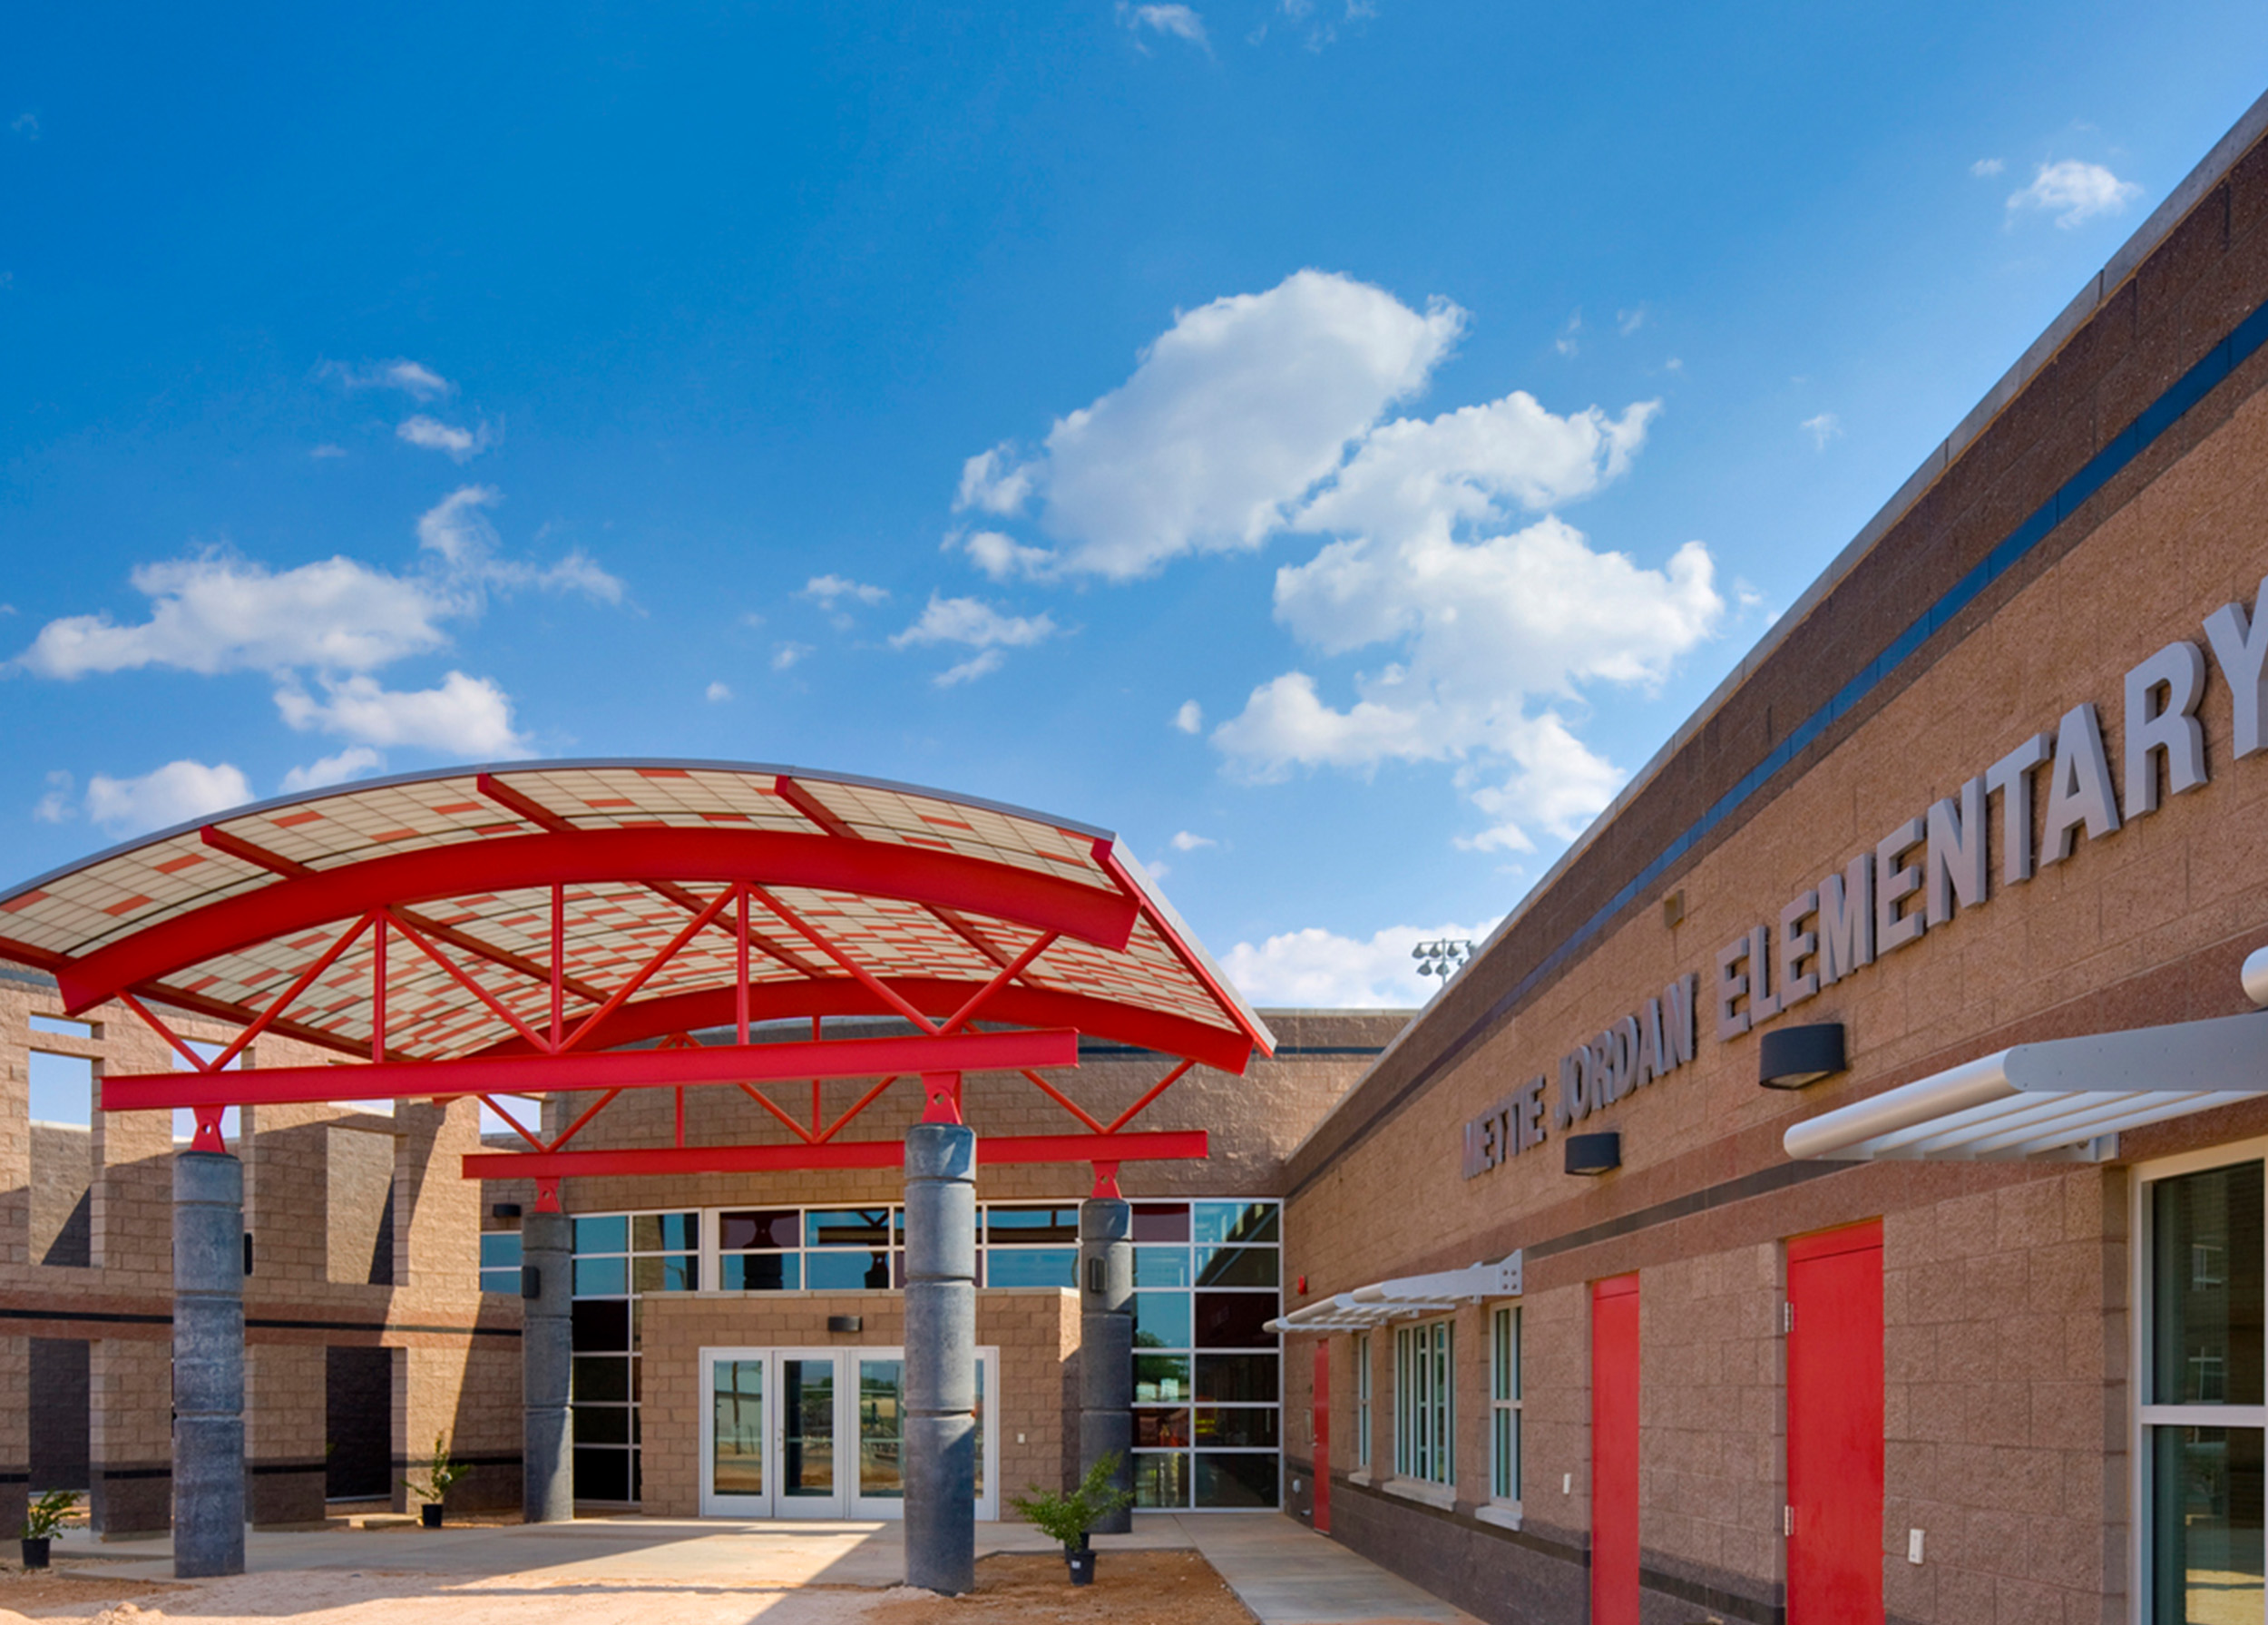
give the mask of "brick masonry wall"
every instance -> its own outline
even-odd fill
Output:
[[[643,1511],[670,1518],[699,1516],[700,1487],[699,1428],[708,1396],[701,1389],[699,1350],[724,1347],[797,1348],[899,1346],[904,1342],[903,1298],[894,1292],[670,1295],[645,1300],[642,1353]],[[985,1289],[977,1294],[977,1343],[1000,1349],[1000,1393],[988,1396],[987,1425],[997,1433],[1001,1509],[1012,1519],[1006,1498],[1033,1484],[1060,1485],[1075,1446],[1066,1433],[1076,1428],[1076,1366],[1080,1331],[1076,1296],[1066,1289]],[[864,1323],[858,1333],[827,1333],[827,1317],[857,1314]]]
[[[327,1343],[376,1344],[397,1349],[410,1386],[394,1426],[396,1462],[426,1460],[436,1430],[480,1464],[450,1501],[466,1508],[516,1504],[519,1497],[519,1300],[477,1291],[481,1189],[459,1177],[458,1158],[478,1143],[477,1105],[464,1101],[446,1109],[404,1104],[393,1117],[322,1107],[268,1107],[247,1112],[232,1148],[245,1161],[247,1227],[255,1239],[255,1271],[246,1283],[248,1431],[253,1516],[259,1522],[298,1522],[322,1516]],[[89,1011],[89,1037],[30,1032],[30,1015],[61,1013],[52,985],[36,974],[0,965],[0,1523],[13,1528],[27,1465],[28,1338],[37,1336],[89,1340],[91,1439],[97,1525],[111,1535],[162,1530],[171,1519],[171,1124],[167,1113],[97,1114],[82,1139],[88,1168],[88,1266],[43,1265],[52,1236],[34,1229],[34,1214],[62,1211],[63,1185],[34,1194],[27,1064],[30,1048],[88,1057],[100,1074],[170,1071],[171,1050],[122,1005]],[[342,1127],[379,1153],[376,1179],[395,1190],[395,1285],[368,1283],[368,1213],[357,1227],[363,1269],[347,1281],[330,1278],[328,1135]],[[252,1064],[296,1064],[322,1058],[288,1040],[261,1039],[251,1049]],[[230,1031],[183,1017],[170,1024],[192,1040],[225,1043]]]
[[[1791,637],[1523,922],[1435,1005],[1293,1159],[1286,1270],[1317,1295],[1528,1248],[1529,1489],[1522,1534],[1572,1548],[1556,1559],[1480,1524],[1485,1454],[1464,1454],[1455,1509],[1441,1512],[1355,1488],[1344,1536],[1491,1620],[1530,1617],[1500,1581],[1557,1587],[1537,1566],[1578,1568],[1588,1542],[1588,1281],[1641,1271],[1641,1542],[1648,1620],[1773,1619],[1784,1600],[1781,1242],[1792,1235],[1878,1217],[1884,1220],[1887,1481],[1882,1563],[1892,1617],[1915,1623],[2123,1619],[2129,1519],[2127,1174],[2117,1165],[1790,1165],[1780,1141],[1792,1122],[2019,1042],[2246,1011],[2236,967],[2268,935],[2268,759],[2232,759],[2230,689],[2213,666],[2201,710],[2211,783],[2006,886],[1994,802],[1989,898],[1781,1018],[1844,1025],[1852,1068],[1794,1096],[1757,1089],[1756,1034],[1717,1043],[1708,1002],[1716,951],[1965,781],[2076,704],[2094,703],[2117,777],[2126,671],[2232,601],[2253,608],[2268,563],[2268,360],[2257,356],[1923,651],[1917,672],[1872,697],[1557,974],[1496,1016],[1487,1014],[1543,952],[1838,685],[1892,631],[2048,493],[2268,289],[2268,156],[2255,150],[2194,211],[1814,615],[1822,631]],[[1603,1180],[1569,1179],[1552,1143],[1470,1181],[1459,1177],[1461,1123],[1533,1075],[1556,1076],[1558,1059],[1686,971],[1702,978],[1697,1061],[1584,1126],[1619,1131],[1623,1166]],[[2125,1163],[2268,1131],[2267,1101],[2127,1134]],[[1296,1339],[1286,1361],[1290,1405],[1306,1404],[1307,1346]],[[1412,1085],[1479,1022],[1478,1034],[1424,1087]],[[1908,1529],[1927,1530],[1926,1563],[1904,1561]],[[1381,1450],[1388,1449],[1391,1382],[1380,1378]],[[1350,1437],[1350,1401],[1334,1395],[1334,1428]],[[1680,892],[1678,924],[1657,905]]]

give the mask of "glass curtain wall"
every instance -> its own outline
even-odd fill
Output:
[[[1280,1356],[1278,1338],[1265,1327],[1280,1311],[1280,1207],[1274,1201],[1135,1202],[1134,1206],[1135,1487],[1140,1507],[1275,1507],[1279,1503]]]
[[[572,1378],[574,1495],[580,1500],[627,1503],[640,1499],[640,1302],[659,1293],[696,1291],[699,1284],[699,1215],[691,1212],[592,1215],[573,1219]]]

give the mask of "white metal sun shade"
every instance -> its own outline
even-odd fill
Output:
[[[1523,1252],[1517,1250],[1494,1263],[1476,1263],[1464,1268],[1390,1279],[1323,1299],[1267,1323],[1266,1329],[1278,1333],[1363,1330],[1396,1319],[1453,1309],[1459,1303],[1521,1295]]]
[[[2118,1132],[2268,1093],[2268,1011],[2209,1020],[2021,1044],[1823,1114],[1788,1129],[1783,1142],[1793,1158],[1850,1160],[2104,1160],[2116,1155]]]

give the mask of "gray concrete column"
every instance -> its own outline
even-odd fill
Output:
[[[1082,1318],[1080,1366],[1081,1401],[1079,1462],[1082,1476],[1099,1460],[1115,1451],[1119,1458],[1113,1486],[1123,1491],[1132,1490],[1133,1353],[1131,1206],[1121,1199],[1093,1199],[1081,1203],[1080,1218],[1080,1287]],[[1098,1532],[1126,1532],[1131,1530],[1131,1509],[1123,1509],[1094,1525]]]
[[[907,1131],[904,1170],[906,1277],[904,1292],[904,1540],[908,1584],[947,1594],[963,1594],[974,1590],[975,1537],[975,1135],[959,1123],[919,1122]]]
[[[174,1568],[178,1578],[240,1574],[245,1567],[246,1469],[245,1465],[242,1166],[237,1157],[222,1152],[187,1150],[177,1154],[174,1164],[172,1386],[174,1412],[172,1454]]]
[[[531,1296],[523,1284],[523,1522],[568,1522],[573,1520],[572,1434],[570,1387],[572,1345],[572,1239],[571,1217],[559,1211],[533,1211],[523,1216],[521,1231],[523,1281],[536,1288]]]

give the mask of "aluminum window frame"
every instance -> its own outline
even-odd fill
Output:
[[[1456,1483],[1456,1375],[1455,1317],[1442,1317],[1395,1326],[1394,1418],[1394,1477],[1407,1482],[1454,1488]]]
[[[2128,1573],[2131,1577],[2126,1616],[2132,1625],[2153,1625],[2147,1612],[2155,1589],[2153,1525],[2155,1507],[2153,1428],[2183,1425],[2268,1430],[2268,1405],[2157,1405],[2146,1398],[2155,1389],[2154,1219],[2150,1188],[2164,1180],[2254,1162],[2264,1164],[2263,1178],[2268,1180],[2268,1137],[2256,1137],[2132,1165],[2128,1190],[2129,1313],[2128,1395]],[[2263,1250],[2268,1252],[2268,1224],[2263,1225]]]
[[[1520,1303],[1492,1305],[1490,1311],[1490,1412],[1489,1453],[1491,1504],[1517,1514],[1521,1509],[1521,1474],[1524,1451],[1523,1426],[1522,1316]]]

